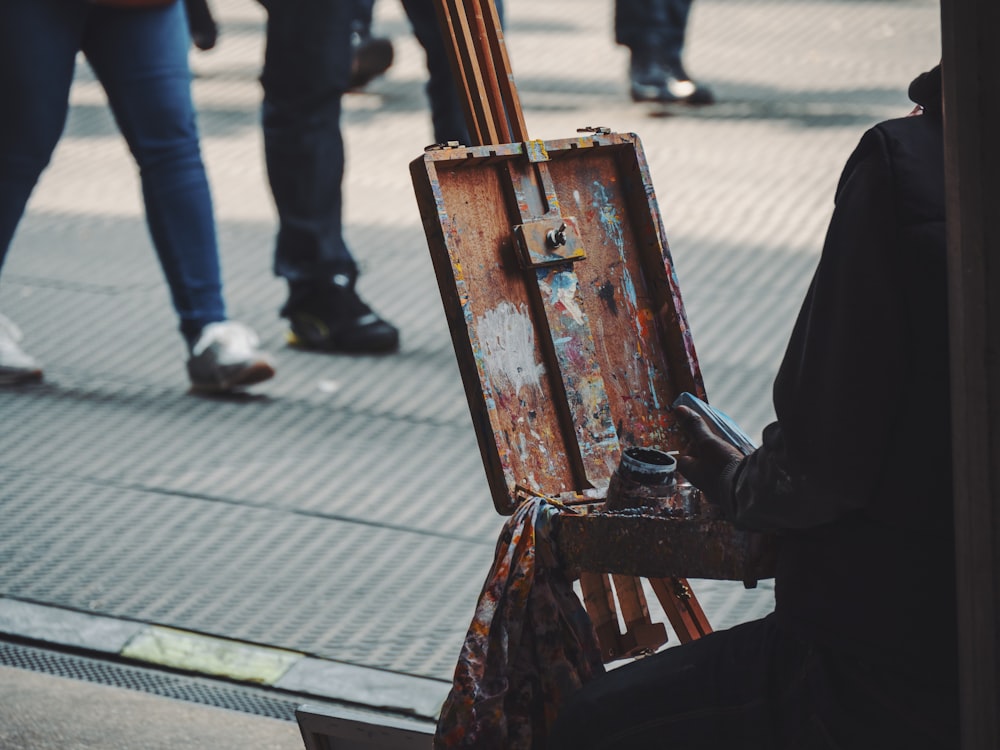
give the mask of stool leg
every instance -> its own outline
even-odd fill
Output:
[[[620,639],[622,656],[632,657],[644,653],[653,652],[668,641],[666,626],[662,623],[654,623],[650,618],[647,603],[638,578],[631,576],[611,575],[625,627],[625,632]]]

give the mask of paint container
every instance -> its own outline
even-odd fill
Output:
[[[690,515],[683,496],[677,492],[676,467],[678,463],[673,455],[653,448],[629,447],[622,453],[620,464],[610,480],[606,502],[606,510],[617,511],[633,508],[646,508],[670,515]]]

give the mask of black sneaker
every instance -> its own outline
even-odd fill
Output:
[[[350,75],[348,87],[352,90],[361,89],[374,79],[385,73],[392,64],[394,57],[394,51],[391,41],[387,38],[373,36],[369,33],[354,31],[351,38],[352,58]]]
[[[707,105],[715,102],[715,97],[710,88],[691,79],[681,65],[672,66],[664,63],[656,55],[633,51],[629,71],[631,96],[634,102],[679,103],[694,105]]]
[[[654,55],[633,51],[631,57],[629,69],[630,91],[632,100],[636,102],[654,102],[679,101],[680,97],[673,95],[666,86],[668,71]]]
[[[357,295],[352,282],[342,286],[331,283],[303,288],[293,288],[288,301],[279,314],[289,320],[291,328],[287,336],[289,344],[294,347],[310,350],[351,353],[389,353],[399,349],[399,332],[397,328],[381,318]]]

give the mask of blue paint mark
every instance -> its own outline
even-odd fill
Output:
[[[653,400],[653,405],[655,409],[660,409],[661,405],[657,396],[655,385],[655,369],[652,365],[648,365],[647,373],[649,384],[649,390]]]
[[[630,303],[633,309],[637,308],[637,296],[635,286],[630,274],[627,268],[623,268],[622,278],[623,290],[626,297]]]
[[[605,188],[600,182],[594,181],[594,198],[593,205],[599,216],[600,222],[603,226],[607,235],[615,245],[618,250],[620,258],[624,261],[624,237],[620,221],[615,211],[614,206],[610,204],[609,197]]]
[[[575,288],[575,279],[573,273],[562,271],[553,275],[551,281],[551,285],[553,292],[552,300],[555,301],[558,296],[558,292],[567,290],[572,292]]]

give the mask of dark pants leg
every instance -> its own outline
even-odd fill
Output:
[[[438,21],[433,0],[402,0],[402,4],[411,24],[415,36],[425,51],[429,76],[426,90],[430,105],[435,142],[458,141],[468,145],[469,139],[463,109],[452,73],[444,39]]]
[[[265,60],[261,78],[264,94],[262,117],[266,163],[270,185],[278,213],[279,227],[274,266],[275,274],[296,282],[328,281],[338,274],[354,278],[358,270],[342,236],[342,182],[344,170],[344,149],[340,126],[341,98],[348,85],[351,61],[350,33],[354,6],[343,0],[259,0],[268,12]]]
[[[564,706],[550,736],[547,750],[885,750],[891,748],[948,750],[957,746],[957,723],[953,687],[928,680],[925,684],[845,655],[805,645],[779,628],[773,615],[659,653],[611,671],[583,687]]]
[[[451,69],[445,41],[437,17],[433,0],[402,0],[402,4],[411,24],[415,36],[425,51],[429,76],[426,90],[430,105],[435,142],[457,141],[464,144],[470,143],[463,108]],[[503,0],[495,0],[498,16],[503,20]]]
[[[373,13],[375,0],[351,0],[353,6],[352,21],[355,28],[369,33],[373,20]]]
[[[207,0],[183,0],[188,18],[189,31],[196,47],[203,50],[213,49],[218,39],[218,27]]]
[[[611,671],[583,687],[562,710],[551,735],[548,750],[664,750],[686,750],[692,748],[739,748],[745,750],[776,747],[765,709],[769,680],[772,632],[767,620],[763,620],[711,635],[686,645],[674,647]]]
[[[664,65],[671,67],[681,66],[686,31],[692,0],[615,0],[615,37],[617,43],[628,47],[635,52],[648,53],[655,51]]]

